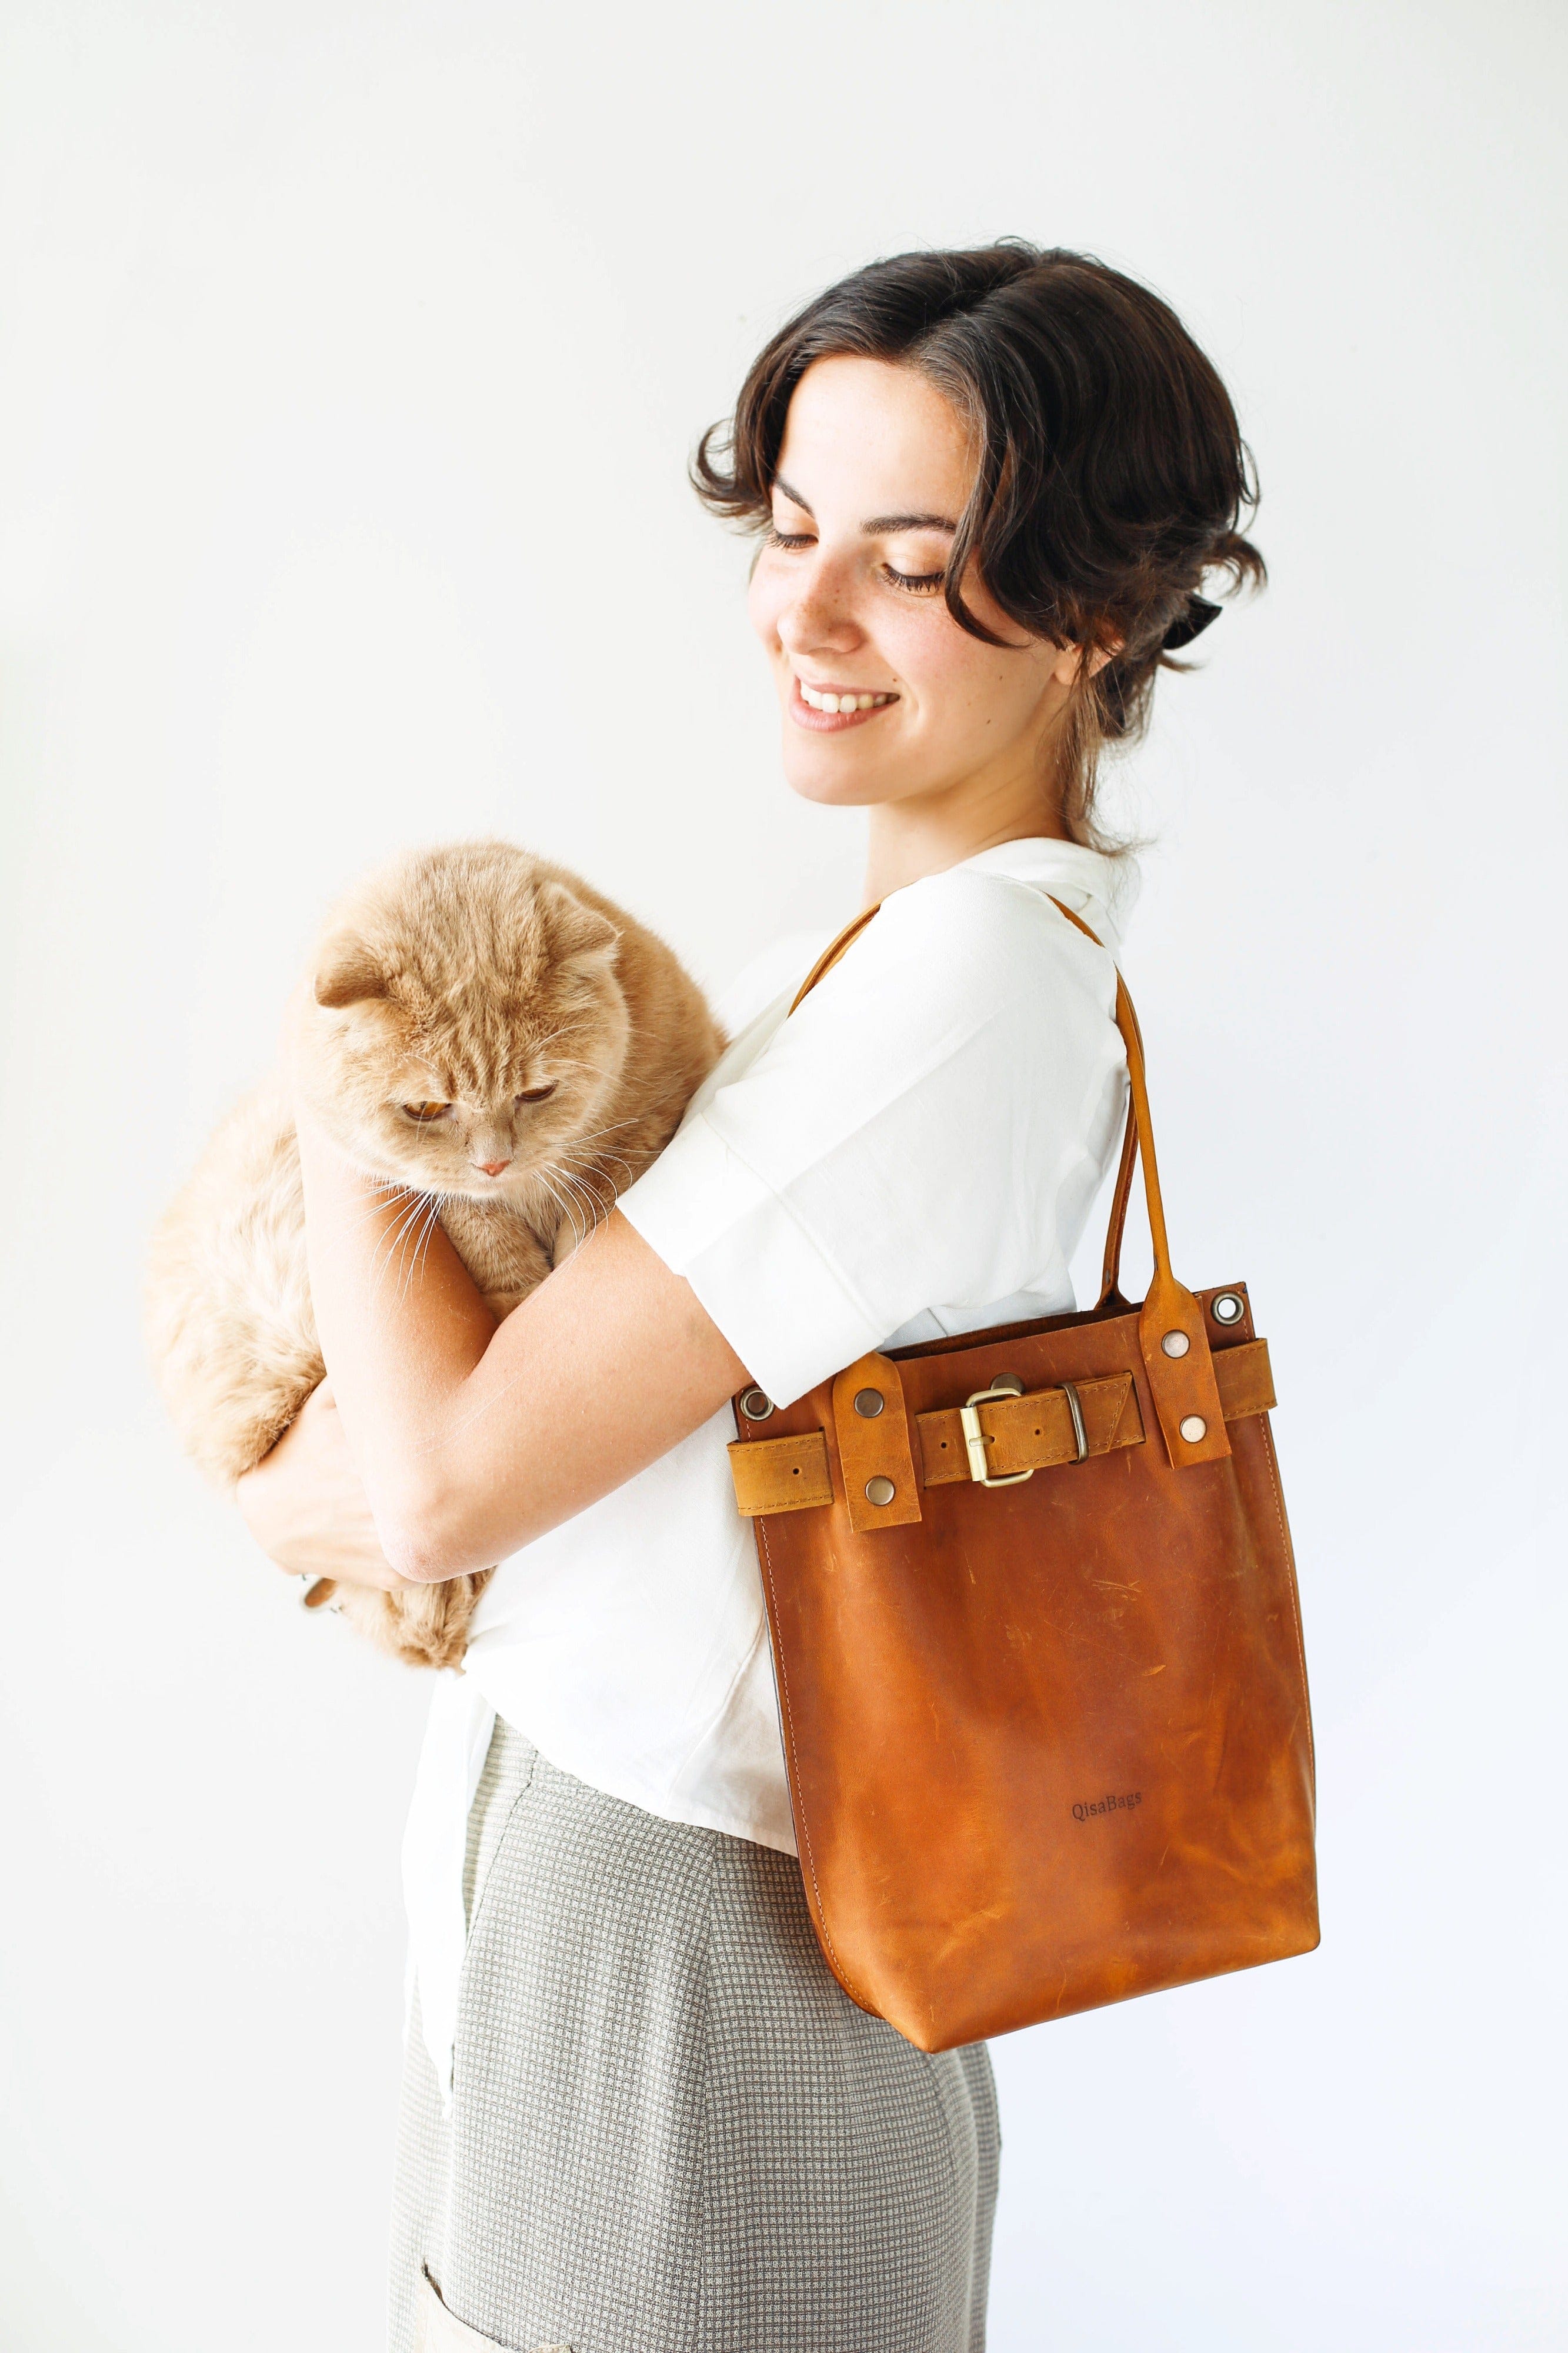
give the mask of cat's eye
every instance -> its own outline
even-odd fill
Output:
[[[451,1107],[447,1102],[426,1102],[412,1103],[405,1103],[401,1106],[406,1115],[417,1123],[426,1124],[437,1120],[444,1116]]]
[[[547,1099],[556,1091],[558,1082],[552,1082],[539,1087],[521,1092],[514,1099],[517,1104],[539,1103]]]

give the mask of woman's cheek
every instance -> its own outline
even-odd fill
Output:
[[[942,603],[933,611],[929,604],[890,618],[880,633],[880,649],[889,667],[901,688],[911,692],[921,706],[934,715],[962,706],[973,690],[972,665],[966,659],[963,636]]]
[[[771,652],[778,643],[778,623],[784,601],[783,586],[767,554],[759,555],[748,588],[748,616],[758,638]]]

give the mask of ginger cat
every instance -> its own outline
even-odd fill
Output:
[[[341,1147],[365,1173],[406,1189],[414,1199],[384,1279],[402,1282],[437,1216],[491,1306],[506,1313],[577,1244],[662,1149],[724,1043],[699,989],[661,941],[574,875],[504,841],[474,841],[410,855],[369,878],[336,910],[297,1002],[290,1039],[293,1084]],[[157,1381],[183,1445],[208,1476],[229,1488],[271,1448],[324,1375],[310,1300],[291,1090],[278,1076],[249,1094],[222,1125],[155,1233],[149,1263],[147,1333]],[[345,1587],[340,1604],[352,1621],[403,1660],[439,1667],[458,1663],[485,1573],[391,1594]]]

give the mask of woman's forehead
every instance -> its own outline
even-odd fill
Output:
[[[960,414],[930,380],[915,368],[858,356],[837,355],[818,361],[805,372],[792,396],[775,472],[777,482],[821,519],[887,525],[896,518],[902,528],[919,527],[913,518],[957,522],[973,479],[974,461],[970,431]]]

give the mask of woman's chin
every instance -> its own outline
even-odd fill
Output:
[[[798,797],[817,806],[850,807],[870,807],[897,795],[897,781],[885,773],[885,762],[860,761],[837,749],[825,757],[812,744],[791,743],[786,737],[783,765],[788,787]]]

